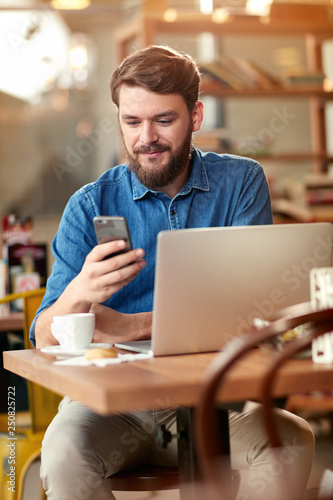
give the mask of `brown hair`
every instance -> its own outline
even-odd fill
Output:
[[[120,89],[123,84],[130,86],[139,86],[149,91],[164,94],[174,93],[180,94],[183,98],[190,113],[199,97],[200,74],[198,66],[194,59],[189,55],[178,52],[168,47],[153,45],[136,52],[128,56],[112,74],[110,84],[112,101],[119,107],[119,97]]]

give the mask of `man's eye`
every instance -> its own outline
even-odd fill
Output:
[[[129,126],[135,126],[139,124],[139,121],[128,121],[125,123]]]
[[[174,121],[170,119],[171,120],[162,119],[157,121],[159,122],[158,123],[162,125],[168,125],[172,123]]]

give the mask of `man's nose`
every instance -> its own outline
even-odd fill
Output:
[[[157,142],[159,138],[156,128],[155,129],[154,124],[145,122],[142,125],[140,137],[141,143],[146,145],[155,142]]]

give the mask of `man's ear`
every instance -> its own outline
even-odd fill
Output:
[[[192,114],[193,127],[191,131],[195,132],[199,130],[202,124],[203,118],[203,105],[202,101],[197,100],[195,104]]]

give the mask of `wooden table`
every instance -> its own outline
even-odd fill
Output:
[[[159,357],[101,368],[94,366],[81,367],[53,365],[54,357],[36,350],[9,351],[4,353],[4,368],[62,395],[67,395],[85,404],[97,412],[107,414],[129,411],[135,409],[160,409],[174,406],[178,408],[178,429],[183,437],[178,442],[179,464],[181,485],[186,484],[188,499],[190,494],[188,487],[191,485],[191,498],[197,500],[195,455],[193,451],[192,428],[192,408],[198,404],[200,395],[200,385],[205,371],[216,353]],[[259,396],[262,377],[270,361],[270,356],[256,349],[246,355],[226,378],[219,394],[220,401],[228,405],[250,399],[256,400]],[[314,365],[311,360],[292,359],[280,371],[274,389],[274,396],[279,398],[295,393],[318,390],[331,390],[333,383],[333,365]],[[223,413],[224,433],[228,436],[228,421],[226,412]]]
[[[139,408],[144,409],[153,409],[180,406],[192,407],[198,405],[200,384],[204,373],[215,354],[211,353],[158,357],[134,362],[108,366],[103,368],[93,366],[81,367],[53,365],[54,357],[35,349],[4,352],[4,365],[6,369],[62,395],[67,395],[85,404],[97,412],[107,414],[127,411]],[[259,398],[261,378],[271,360],[270,356],[257,349],[244,356],[243,360],[239,361],[231,373],[227,376],[219,394],[220,402],[230,403]],[[274,389],[274,396],[283,397],[295,393],[318,390],[331,390],[333,385],[333,365],[316,365],[309,359],[294,359],[287,362],[284,368],[280,370]]]

